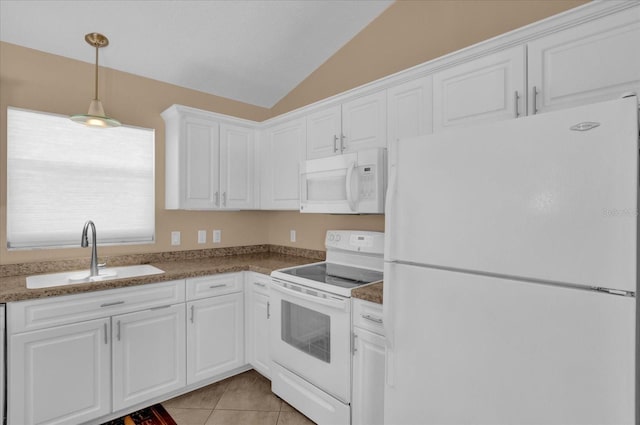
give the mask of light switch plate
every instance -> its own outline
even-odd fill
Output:
[[[199,230],[198,233],[198,243],[201,244],[205,244],[206,242],[207,235],[207,231],[205,230]]]
[[[171,234],[171,245],[180,245],[181,243],[181,235],[180,231],[172,231]]]
[[[290,242],[296,242],[296,230],[292,229],[291,231],[290,229]]]
[[[221,230],[213,230],[213,243],[221,243]]]

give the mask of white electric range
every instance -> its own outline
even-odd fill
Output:
[[[272,279],[271,290],[270,350],[273,362],[272,391],[317,423],[350,424],[351,380],[351,289],[381,281],[383,276],[383,262],[384,234],[380,232],[333,230],[327,232],[325,242],[327,250],[326,261],[274,271],[271,275]]]

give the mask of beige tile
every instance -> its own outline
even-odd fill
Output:
[[[223,410],[215,410],[205,425],[277,425],[279,412],[250,411]]]
[[[280,412],[279,418],[277,424],[278,425],[315,425],[315,423],[313,422],[298,411],[294,410],[295,411],[284,411]]]
[[[229,385],[229,381],[225,380],[220,382],[210,385],[175,398],[162,403],[164,407],[199,409],[214,409]]]
[[[271,384],[269,380],[254,372],[255,373],[246,373],[239,375],[232,381],[230,381],[226,391],[218,403],[215,409],[232,410],[242,410],[273,411],[278,412],[280,409],[281,401],[276,395],[271,392]]]
[[[195,409],[173,408],[165,406],[165,408],[174,420],[177,425],[204,425],[209,417],[213,411],[208,409]]]
[[[291,405],[286,402],[287,401],[282,400],[281,411],[286,412],[296,411]]]

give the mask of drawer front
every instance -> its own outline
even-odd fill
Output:
[[[352,299],[353,305],[353,326],[362,328],[373,332],[380,335],[384,335],[383,314],[382,305],[359,299]]]
[[[186,297],[188,301],[243,291],[243,272],[227,273],[186,279]]]
[[[78,294],[10,303],[7,306],[8,332],[12,334],[98,318],[184,302],[185,298],[184,279],[166,282]]]
[[[271,277],[260,273],[252,272],[247,272],[246,277],[246,287],[248,291],[253,291],[265,295],[269,296],[269,285],[271,281]]]

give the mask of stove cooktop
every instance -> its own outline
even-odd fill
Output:
[[[281,270],[279,272],[300,278],[348,289],[352,289],[367,284],[379,281],[383,279],[383,273],[378,271],[324,262],[303,266]]]

